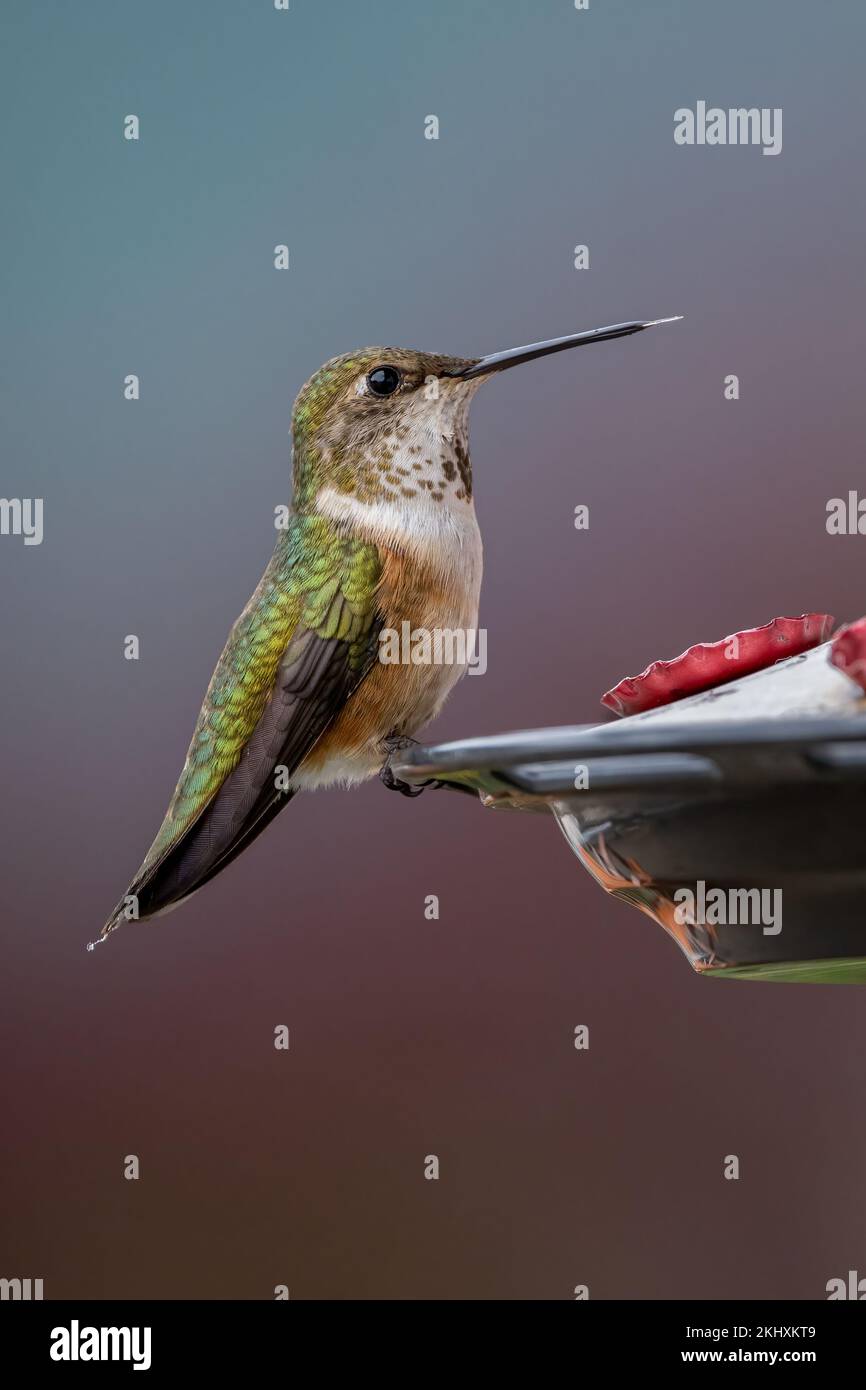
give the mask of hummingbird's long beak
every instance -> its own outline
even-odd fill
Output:
[[[636,321],[623,323],[514,348],[482,357],[457,374],[461,379],[469,379],[498,372],[549,354],[584,345],[627,336],[651,327],[680,320],[682,315],[670,318],[648,321]]]

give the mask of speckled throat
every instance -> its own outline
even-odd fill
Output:
[[[472,477],[468,439],[468,408],[479,383],[433,380],[428,398],[423,387],[405,398],[394,411],[383,417],[381,413],[358,411],[334,431],[326,427],[319,436],[319,474],[333,489],[363,502],[383,501],[400,505],[410,501],[451,505],[472,503]]]

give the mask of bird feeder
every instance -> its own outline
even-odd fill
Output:
[[[608,692],[603,703],[626,716],[614,723],[533,730],[407,750],[394,772],[415,786],[431,780],[478,795],[484,806],[552,815],[581,864],[604,890],[658,922],[676,943],[697,973],[718,979],[866,984],[866,619],[841,629],[828,641],[834,622],[828,615],[806,614],[692,648],[671,662],[658,662]]]

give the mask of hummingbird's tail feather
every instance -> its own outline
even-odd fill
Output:
[[[206,870],[183,897],[173,898],[170,905],[151,914],[156,915],[167,912],[184,902],[229,865],[267,826],[297,793],[293,788],[274,798],[262,812],[232,844],[229,849]]]
[[[88,951],[100,944],[115,930],[129,920],[146,920],[166,915],[189,899],[225,868],[263,831],[270,822],[296,794],[296,790],[288,790],[272,801],[257,820],[242,833],[224,854],[196,877],[194,871],[188,875],[188,885],[183,887],[182,865],[165,865],[165,874],[158,870],[152,878],[138,888],[135,882],[116,906],[95,940],[87,944]]]

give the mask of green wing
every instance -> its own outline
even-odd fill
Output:
[[[292,795],[277,785],[277,768],[292,774],[341,709],[374,660],[380,620],[375,602],[382,562],[375,546],[340,535],[324,517],[304,516],[293,518],[249,603],[233,628],[207,690],[179,781],[162,825],[135,879],[101,932],[101,940],[125,918],[127,899],[135,896],[139,918],[167,910],[203,885],[255,838]]]

